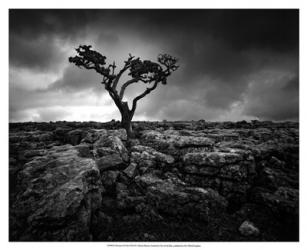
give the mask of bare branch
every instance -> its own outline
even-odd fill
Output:
[[[158,81],[155,81],[155,82],[152,87],[148,88],[140,95],[135,98],[134,98],[131,111],[132,113],[132,115],[135,111],[137,104],[138,100],[139,100],[146,96],[147,95],[157,87],[158,83]]]
[[[113,84],[112,88],[113,88],[115,91],[120,78],[125,71],[130,67],[126,66],[121,70],[120,71],[115,78]]]
[[[120,95],[119,96],[122,101],[125,91],[125,89],[130,85],[134,83],[136,83],[140,81],[146,84],[153,81],[154,80],[148,80],[144,79],[141,77],[136,77],[138,78],[134,78],[129,80],[123,84],[120,91]]]
[[[138,79],[136,78],[134,78],[130,80],[123,84],[122,88],[121,86],[120,94],[119,95],[121,101],[123,98],[124,93],[126,88],[131,84],[138,82]]]
[[[139,60],[139,57],[138,59],[134,59],[134,55],[133,57],[129,52],[129,57],[127,61],[125,61],[125,65],[123,69],[122,68],[116,76],[114,80],[112,88],[113,88],[115,91],[120,78],[124,72],[130,68],[131,68],[131,62],[135,60]]]
[[[105,88],[108,92],[111,97],[120,111],[122,111],[122,106],[121,102],[117,93],[111,86],[111,84],[107,84],[106,83]]]

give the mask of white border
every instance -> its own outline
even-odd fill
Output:
[[[55,249],[65,249],[69,248],[74,249],[84,249],[84,247],[92,249],[98,249],[107,248],[107,243],[9,243],[8,240],[8,9],[11,8],[223,8],[300,8],[300,111],[300,213],[300,243],[197,243],[194,244],[201,244],[203,248],[210,249],[251,249],[269,249],[273,248],[284,249],[307,249],[306,244],[306,227],[307,225],[304,211],[306,211],[306,184],[304,184],[306,177],[306,161],[304,156],[307,155],[305,143],[306,137],[306,125],[305,108],[307,104],[304,98],[306,91],[306,48],[302,45],[306,45],[306,7],[303,0],[265,0],[249,1],[245,0],[194,1],[192,0],[179,2],[179,0],[170,1],[160,0],[148,1],[140,0],[136,1],[128,0],[107,1],[97,0],[88,1],[80,0],[61,1],[17,0],[13,0],[7,1],[1,1],[1,9],[0,22],[2,34],[4,35],[0,41],[2,50],[1,71],[1,89],[0,93],[1,109],[1,161],[1,198],[2,202],[0,215],[1,215],[1,224],[0,239],[1,249]],[[127,249],[140,249],[140,247],[130,247]],[[167,243],[149,243],[152,244],[168,244]],[[121,246],[117,248],[123,249]],[[5,48],[5,54],[3,48]]]

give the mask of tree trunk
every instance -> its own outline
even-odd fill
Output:
[[[127,136],[129,138],[133,137],[133,133],[132,129],[131,122],[132,119],[128,116],[127,116],[124,114],[122,114],[121,126],[126,130]]]
[[[133,116],[130,111],[128,107],[128,105],[123,105],[123,109],[121,111],[121,115],[122,117],[121,122],[121,126],[126,130],[127,136],[128,138],[132,138],[134,135],[132,128],[131,121]]]

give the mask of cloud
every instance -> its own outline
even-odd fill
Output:
[[[245,96],[245,100],[246,104],[243,112],[247,115],[253,115],[263,119],[274,120],[298,120],[299,112],[299,104],[298,81],[298,76],[296,75],[291,76],[282,74],[283,72],[276,73],[273,75],[268,72],[264,72],[263,74],[259,75],[257,80],[250,83],[249,90]]]
[[[73,91],[77,91],[81,89],[92,89],[94,88],[98,90],[96,91],[104,91],[104,86],[100,84],[102,80],[102,76],[96,73],[95,71],[91,70],[82,69],[77,67],[73,65],[68,65],[66,69],[64,70],[63,75],[62,77],[51,84],[48,89],[51,90],[56,90],[56,89],[60,90]]]
[[[69,114],[69,113],[66,108],[60,107],[48,107],[50,108],[45,108],[34,110],[31,112],[34,117],[34,121],[40,122],[45,121],[50,121],[61,120],[68,116]]]
[[[27,38],[17,35],[11,35],[10,38],[9,55],[10,53],[10,65],[13,66],[23,68],[32,69],[36,71],[55,71],[62,67],[65,58],[65,54],[63,49],[61,45],[61,41],[52,37],[46,36],[42,36],[35,39]]]
[[[42,121],[45,119],[54,117],[54,119],[72,120],[77,118],[81,120],[89,120],[91,115],[95,117],[95,114],[109,114],[116,113],[116,109],[107,93],[103,92],[96,92],[91,89],[83,89],[76,92],[68,92],[60,90],[44,91],[46,90],[27,90],[16,87],[10,87],[9,98],[9,119],[11,122],[36,120]],[[51,115],[47,115],[49,111]]]
[[[217,120],[224,119],[251,119],[257,117],[261,119],[298,119],[298,10],[10,10],[10,111],[12,119],[19,120],[25,119],[22,110],[35,112],[40,119],[54,118],[71,119],[86,117],[107,120],[118,117],[116,109],[100,82],[101,78],[96,72],[78,68],[68,62],[68,57],[75,55],[74,48],[81,44],[90,44],[107,57],[109,63],[116,62],[117,70],[121,68],[129,53],[144,59],[156,60],[158,53],[169,53],[179,58],[180,69],[169,77],[168,85],[159,87],[155,92],[140,101],[134,119],[170,119],[174,120],[195,119]],[[127,89],[126,98],[129,102],[146,88],[145,84],[139,83]],[[98,102],[102,106],[105,113],[97,115],[94,107],[98,107]],[[65,107],[74,114],[63,113],[55,106]],[[94,101],[102,97],[109,102]],[[88,106],[89,112],[80,111]],[[121,82],[127,81],[127,74]],[[290,101],[282,103],[281,99]],[[276,105],[281,108],[270,108]],[[108,112],[106,106],[113,112]]]
[[[9,75],[10,87],[16,87],[20,89],[29,90],[41,89],[45,89],[55,81],[56,81],[58,77],[59,77],[57,73],[51,72],[47,72],[33,71],[26,68],[20,68],[11,66],[9,70]]]

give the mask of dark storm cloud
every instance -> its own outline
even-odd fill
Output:
[[[278,10],[35,10],[30,13],[26,10],[19,16],[12,16],[13,20],[13,29],[26,32],[25,27],[29,22],[27,31],[32,35],[49,32],[70,36],[81,31],[85,27],[93,28],[120,27],[133,31],[136,27],[138,31],[150,33],[155,36],[164,31],[177,33],[180,30],[188,33],[187,35],[195,33],[202,35],[210,34],[219,39],[227,41],[237,49],[256,47],[286,50],[298,48],[298,10],[283,10]]]
[[[10,31],[9,42],[10,64],[15,66],[43,70],[53,68],[58,64],[62,64],[67,59],[61,48],[62,43],[73,40],[80,36],[84,36],[84,32],[88,24],[92,22],[93,18],[95,17],[95,13],[91,13],[87,11],[77,10],[10,10],[9,21]]]
[[[290,119],[297,120],[299,113],[298,76],[294,76],[291,77],[287,76],[281,76],[277,78],[264,74],[256,81],[250,86],[250,90],[246,99],[246,103],[244,113],[248,115],[253,115],[259,117],[263,119],[274,120],[285,120]]]
[[[298,96],[298,89],[292,84],[285,84],[274,81],[273,87],[268,94],[266,84],[261,84],[257,95],[263,95],[262,104],[258,104],[251,94],[250,84],[259,72],[268,71],[275,72],[277,79],[280,72],[298,80],[298,10],[10,10],[10,66],[17,68],[25,68],[35,71],[58,71],[58,79],[50,85],[45,91],[63,90],[72,92],[93,88],[99,91],[104,91],[99,84],[100,78],[92,71],[81,70],[68,64],[67,57],[73,54],[73,48],[83,43],[89,43],[107,55],[111,63],[114,58],[118,66],[130,51],[143,58],[154,59],[160,53],[169,53],[179,58],[180,69],[171,76],[168,85],[142,101],[137,110],[137,115],[160,119],[215,119],[221,114],[229,112],[236,102],[246,103],[245,114],[273,119],[282,119],[293,118],[297,112],[296,101],[279,104],[283,100],[278,95],[284,98]],[[277,106],[283,106],[289,115],[280,116],[281,111],[267,108],[271,100]],[[127,91],[129,101],[136,93]],[[184,104],[186,112],[181,112]],[[251,99],[245,101],[246,96]]]
[[[159,40],[165,40],[169,37],[178,39],[178,45],[179,49],[189,49],[182,51],[187,55],[195,56],[193,52],[193,41],[200,38],[200,44],[203,38],[208,37],[212,37],[219,42],[222,41],[232,49],[238,50],[252,48],[265,48],[275,50],[292,50],[298,48],[298,10],[10,10],[10,35],[18,34],[28,39],[34,39],[43,35],[52,35],[73,38],[77,36],[87,28],[102,34],[101,39],[106,38],[112,41],[117,41],[117,34],[111,33],[113,28],[115,32],[119,30],[146,36],[151,39]],[[106,28],[111,30],[106,36],[103,32]],[[170,47],[177,47],[176,43]]]
[[[140,30],[145,33],[144,39],[148,42],[162,40],[162,48],[166,51],[170,51],[180,59],[181,66],[180,71],[174,74],[173,82],[184,92],[189,91],[194,87],[199,89],[206,88],[206,93],[201,97],[204,99],[203,103],[209,106],[219,108],[226,108],[232,103],[240,99],[248,84],[249,75],[263,68],[272,66],[271,58],[277,53],[284,54],[286,58],[289,53],[297,56],[298,40],[298,16],[296,10],[227,10],[223,11],[195,10],[189,11],[177,10],[167,11],[161,10],[156,12],[149,12],[140,17]],[[255,55],[259,60],[253,59],[251,50],[256,51]],[[267,52],[261,59],[257,53],[262,53]],[[277,62],[272,65],[276,67],[281,62]],[[129,17],[134,16],[133,11]],[[202,84],[196,84],[202,80]]]
[[[43,34],[53,34],[59,36],[63,36],[70,37],[75,36],[76,33],[82,32],[82,31],[86,25],[92,22],[96,19],[99,12],[92,10],[73,10],[39,9],[11,9],[9,14],[10,34],[20,34],[28,38],[35,38],[40,36]]]
[[[22,67],[27,68],[38,70],[48,70],[56,68],[57,63],[61,62],[64,58],[62,57],[58,47],[56,45],[54,40],[50,37],[42,36],[34,40],[32,39],[26,39],[23,37],[16,35],[11,37],[10,38],[10,61],[11,65],[18,67]]]
[[[287,93],[291,93],[295,97],[299,90],[299,80],[298,76],[296,76],[294,77],[288,81],[282,89],[283,91]]]

